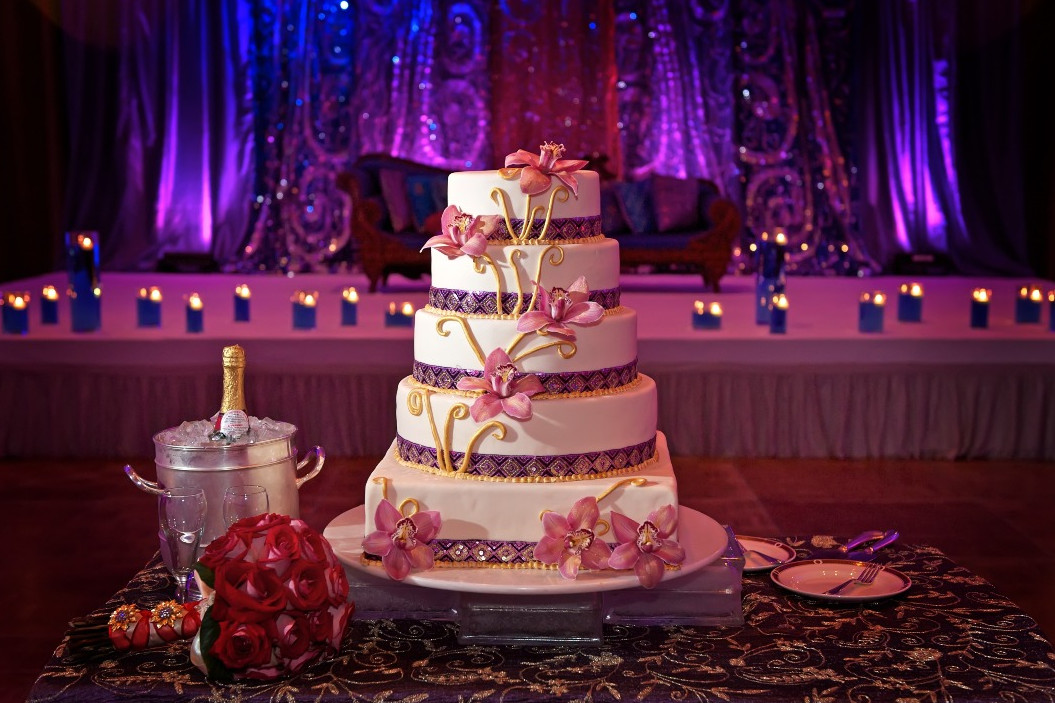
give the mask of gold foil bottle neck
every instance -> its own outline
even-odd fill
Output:
[[[233,345],[223,348],[223,392],[220,412],[225,413],[232,410],[247,410],[244,394],[244,383],[245,353],[243,348],[238,345]]]

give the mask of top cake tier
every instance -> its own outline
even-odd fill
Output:
[[[577,196],[557,179],[553,177],[551,187],[541,194],[530,196],[522,193],[518,179],[503,177],[503,171],[457,172],[450,174],[448,181],[448,204],[474,216],[499,216],[503,220],[488,239],[495,241],[515,239],[527,242],[541,239],[545,241],[582,239],[601,236],[600,211],[600,187],[598,174],[592,171],[578,170],[574,175],[577,182]],[[530,212],[532,223],[531,230],[525,233],[523,225]],[[549,224],[545,225],[548,214]]]

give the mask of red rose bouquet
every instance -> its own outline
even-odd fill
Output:
[[[326,540],[303,521],[275,513],[239,520],[208,546],[195,567],[206,608],[192,648],[192,661],[212,678],[221,681],[245,679],[271,679],[298,672],[310,663],[338,652],[353,605],[347,601],[349,587],[344,571]]]

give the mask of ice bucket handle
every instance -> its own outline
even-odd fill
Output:
[[[305,456],[297,465],[298,472],[308,464],[312,454],[315,454],[315,464],[308,474],[302,477],[296,478],[296,486],[298,489],[305,483],[317,476],[325,463],[326,455],[321,446],[316,445],[309,450]]]
[[[138,475],[134,469],[129,465],[125,465],[124,471],[130,480],[138,487],[145,492],[153,494],[158,494],[162,493],[164,489],[158,484],[145,479]]]

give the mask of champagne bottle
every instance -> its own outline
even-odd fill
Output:
[[[244,394],[245,351],[240,345],[232,345],[224,348],[222,353],[223,373],[222,399],[219,412],[213,417],[214,429],[211,440],[231,443],[240,439],[249,433],[249,423]]]

